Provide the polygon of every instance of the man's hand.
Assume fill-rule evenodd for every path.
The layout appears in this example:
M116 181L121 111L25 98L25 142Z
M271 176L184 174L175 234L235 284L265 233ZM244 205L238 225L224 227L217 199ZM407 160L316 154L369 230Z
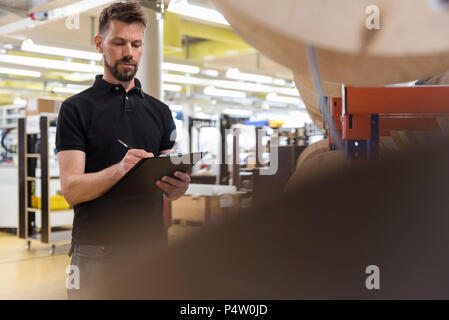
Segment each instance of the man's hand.
M156 184L165 194L165 197L169 200L175 200L179 198L184 195L188 188L190 182L190 178L188 174L178 171L173 174L176 178L165 176L160 179L162 180L157 181Z
M154 153L149 153L144 150L140 149L130 149L125 156L118 164L116 170L116 176L119 178L123 177L129 170L143 158L150 158L154 157Z

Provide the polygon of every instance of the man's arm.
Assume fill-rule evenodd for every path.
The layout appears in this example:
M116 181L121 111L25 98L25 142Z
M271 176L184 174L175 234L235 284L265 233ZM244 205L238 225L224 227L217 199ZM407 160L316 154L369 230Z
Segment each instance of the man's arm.
M62 192L67 202L73 206L83 202L89 201L97 198L109 189L122 177L142 158L153 157L154 155L139 149L130 149L123 159L118 163L98 172L85 174L85 153L77 150L58 151L58 159L60 170L61 186Z

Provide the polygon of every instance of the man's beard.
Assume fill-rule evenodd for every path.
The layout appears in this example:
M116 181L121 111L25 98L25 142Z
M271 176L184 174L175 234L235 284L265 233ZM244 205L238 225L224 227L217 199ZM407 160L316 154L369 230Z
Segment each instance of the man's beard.
M117 80L122 81L128 81L132 80L137 72L138 66L136 61L132 59L127 58L123 58L115 62L113 66L108 63L105 57L104 59L104 63L106 67L109 71ZM118 68L118 67L120 63L126 63L131 64L135 67L133 68L124 68L121 72Z

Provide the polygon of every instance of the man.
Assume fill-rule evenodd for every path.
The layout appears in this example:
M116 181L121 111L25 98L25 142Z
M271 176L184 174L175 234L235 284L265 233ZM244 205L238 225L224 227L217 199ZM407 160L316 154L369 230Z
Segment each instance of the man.
M170 109L164 104L142 91L140 82L135 77L143 50L143 38L146 22L139 4L133 1L113 4L102 11L99 20L99 33L95 38L96 49L104 56L104 76L98 75L92 87L64 101L59 114L56 139L62 191L65 198L74 208L75 213L72 236L72 264L78 268L80 285L68 286L68 298L94 298L117 297L119 293L108 287L109 281L117 274L117 270L125 268L132 269L134 264L164 248L167 244L167 231L164 225L162 193L151 197L139 198L113 199L101 202L94 200L101 196L117 182L141 159L171 152L174 143L173 134L175 126ZM174 177L164 177L156 183L167 199L175 200L184 194L190 181L189 175L177 171ZM116 140L121 140L136 148L128 150Z

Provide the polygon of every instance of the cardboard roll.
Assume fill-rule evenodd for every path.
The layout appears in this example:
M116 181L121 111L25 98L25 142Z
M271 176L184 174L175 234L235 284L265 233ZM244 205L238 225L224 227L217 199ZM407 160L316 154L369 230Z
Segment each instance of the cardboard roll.
M297 183L307 183L310 181L321 179L324 175L328 175L346 168L356 166L364 161L353 162L349 163L344 157L343 151L329 151L329 139L324 139L307 146L306 148L297 159L295 172L292 176L286 188L287 191L294 187ZM433 133L423 132L419 133L415 132L400 132L404 135L401 136L398 131L392 131L392 135L379 137L379 147L381 158L385 159L394 155L401 151L405 151L412 145L415 147L422 146L425 138L432 137L436 139L441 138L441 135L437 137Z
M318 110L314 107L311 106L307 104L305 104L306 108L307 111L314 124L319 128L322 129L324 129L324 123L323 118L319 110Z
M312 120L319 128L324 129L323 117L322 116L319 104L319 97L315 91L315 87L313 83L309 77L299 74L295 74L294 78L296 86L304 103L309 114ZM341 85L329 82L323 82L323 89L326 96L333 97L341 97Z
M293 24L299 21L299 11L293 10L291 6L297 2L301 5L304 1L291 0L285 5L280 5L279 2L254 0L250 1L226 0L213 0L215 5L222 13L237 33L251 45L273 60L291 69L296 74L309 75L309 64L305 42L289 34L294 31ZM406 82L425 78L449 70L449 53L441 50L429 50L429 53L403 52L402 55L388 56L371 55L369 51L360 52L360 50L345 52L322 47L316 45L316 53L321 78L325 81L350 85L374 85ZM296 15L289 20L286 16L280 21L273 18L285 12ZM269 18L265 19L260 13L272 6L276 6L275 10L270 10ZM414 42L419 43L426 40L419 36L422 32L416 35ZM402 37L401 32L396 32L396 38ZM315 29L307 28L307 32L313 33ZM339 1L334 3L344 8ZM445 37L443 43L448 42L449 38ZM338 30L338 23L332 27ZM309 16L321 21L312 14ZM319 3L324 1L309 1ZM435 26L431 20L430 25ZM251 9L246 8L251 4ZM413 25L409 20L408 24ZM413 10L410 5L409 9Z
M298 170L305 163L309 160L312 159L318 155L329 151L329 141L328 139L324 139L319 141L312 144L308 145L300 155L297 160L296 165L296 169Z
M314 145L311 145L313 149L305 159L298 159L297 168L287 184L286 191L294 189L301 185L317 181L347 168L349 164L349 161L345 159L343 152L338 150L333 151L329 151L329 147L323 148L321 141ZM322 140L322 142L327 142L327 140Z
M323 48L354 54L366 53L375 56L433 55L437 53L449 52L449 39L446 34L449 27L449 6L446 1L436 0L415 0L411 1L395 0L285 0L278 1L262 0L220 0L224 6L235 8L246 14L249 19L275 31L286 35L297 41L310 43ZM440 3L440 8L434 5Z
M305 82L305 84L301 81L303 78L307 81L307 77L303 76L299 77L295 74L295 83L298 90L300 94L301 98L305 105L310 117L317 126L322 129L324 128L323 119L320 108L319 103L319 97L314 89L312 89L313 84L310 82ZM328 85L324 88L326 95L332 96L332 94L338 95L339 91L335 90L332 86Z
M441 139L443 135L443 131L429 131L407 130L390 130L391 139L394 143L395 147L397 151L403 151L416 148L420 146L425 146L429 141L433 141Z
M333 82L322 80L321 83L323 90L324 95L330 97L342 97L342 84L340 83ZM305 88L306 88L310 91L313 91L315 95L317 95L315 92L317 91L313 80L310 76L299 73L295 73L294 76L294 81L297 86L300 85Z

